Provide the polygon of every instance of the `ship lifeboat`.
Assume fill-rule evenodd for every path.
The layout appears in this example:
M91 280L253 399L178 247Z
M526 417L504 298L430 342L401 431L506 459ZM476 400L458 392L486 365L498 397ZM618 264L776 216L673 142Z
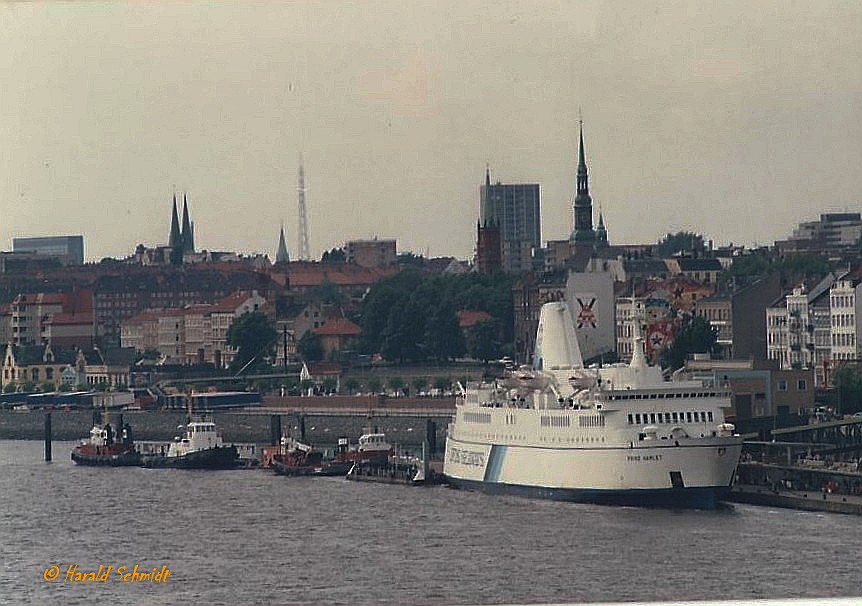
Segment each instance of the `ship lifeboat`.
M720 436L725 437L733 436L735 431L735 425L728 423L724 423L717 426L717 429Z

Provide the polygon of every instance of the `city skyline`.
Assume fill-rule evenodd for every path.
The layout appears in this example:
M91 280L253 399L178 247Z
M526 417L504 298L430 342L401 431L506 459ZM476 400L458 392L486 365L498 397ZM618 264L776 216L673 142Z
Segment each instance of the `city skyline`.
M565 239L570 232L578 153L579 106L582 110L595 223L601 209L611 243L656 241L668 231L692 230L719 244L769 244L790 234L795 226L830 211L859 210L862 89L862 6L833 2L773 6L727 3L710 7L673 4L657 9L591 1L569 6L552 3L274 3L93 4L51 3L4 4L0 19L9 34L3 70L4 110L0 112L0 164L6 177L0 186L0 248L8 248L15 237L82 233L88 260L132 255L136 244L165 245L173 190L188 192L198 249L274 254L283 221L291 258L298 258L296 176L301 152L305 161L311 257L351 239L397 238L400 250L468 258L473 254L480 188L489 164L493 182L541 184L542 240Z

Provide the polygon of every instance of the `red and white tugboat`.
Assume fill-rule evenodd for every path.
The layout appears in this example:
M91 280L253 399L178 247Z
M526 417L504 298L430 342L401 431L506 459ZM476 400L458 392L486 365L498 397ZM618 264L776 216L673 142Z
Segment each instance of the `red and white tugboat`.
M350 462L333 459L324 459L324 454L310 445L301 442L289 436L284 436L281 440L280 452L273 456L269 466L279 475L292 476L345 476L351 465Z
M140 453L136 450L132 439L131 428L127 423L119 428L119 436L116 435L117 431L109 423L102 426L97 424L91 429L89 439L83 441L72 449L71 458L76 464L92 466L140 466L142 459Z

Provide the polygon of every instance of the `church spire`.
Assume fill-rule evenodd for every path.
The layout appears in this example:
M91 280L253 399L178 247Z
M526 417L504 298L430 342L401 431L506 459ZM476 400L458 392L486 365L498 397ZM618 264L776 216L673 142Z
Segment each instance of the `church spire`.
M573 206L574 222L574 228L571 239L577 244L591 244L595 242L596 235L593 229L592 212L592 201L589 193L588 172L585 157L585 148L583 134L583 121L579 119L579 157L576 180L576 193Z
M283 223L282 223L280 231L279 241L276 256L276 263L287 263L290 261L286 243Z
M189 213L187 201L187 194L183 193L183 213L181 239L183 254L187 254L194 253L194 238Z
M172 264L178 265L182 263L182 239L179 226L179 222L177 208L176 194L174 194L173 199L171 224L168 245L171 249L170 256L170 260Z

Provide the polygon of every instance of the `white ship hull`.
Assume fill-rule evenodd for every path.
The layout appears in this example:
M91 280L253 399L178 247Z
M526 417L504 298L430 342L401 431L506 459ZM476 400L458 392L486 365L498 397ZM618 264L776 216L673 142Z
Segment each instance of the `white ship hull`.
M492 493L510 493L556 500L645 506L656 505L683 507L712 508L728 494L740 453L742 439L737 436L687 440L651 446L584 448L565 448L476 443L447 438L444 473L450 485Z

